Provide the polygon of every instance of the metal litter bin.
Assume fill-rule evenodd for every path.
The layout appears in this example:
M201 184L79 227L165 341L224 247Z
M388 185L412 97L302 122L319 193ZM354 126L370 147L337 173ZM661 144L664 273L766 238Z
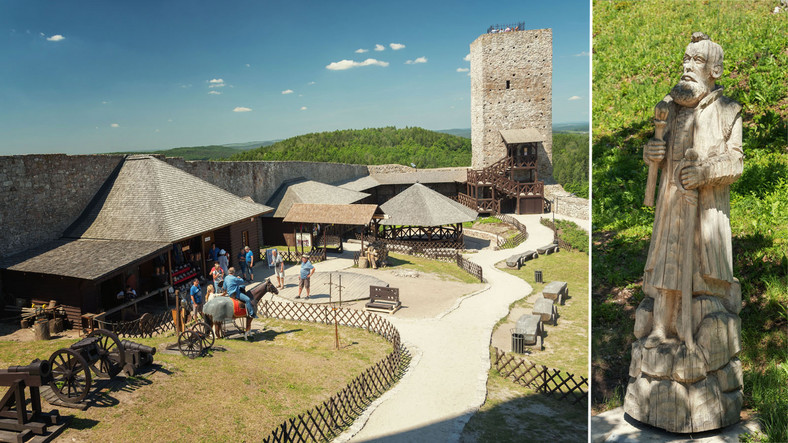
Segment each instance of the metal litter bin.
M535 270L534 273L535 282L538 283L543 283L543 274L541 270Z
M525 345L525 332L515 328L510 329L511 333L512 343L512 352L522 354L524 353Z

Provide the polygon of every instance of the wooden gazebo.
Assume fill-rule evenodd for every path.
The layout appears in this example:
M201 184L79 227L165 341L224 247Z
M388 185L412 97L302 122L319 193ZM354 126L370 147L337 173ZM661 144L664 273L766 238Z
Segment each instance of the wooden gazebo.
M377 236L388 244L397 244L436 248L447 248L460 249L464 248L463 231L462 223L476 220L477 213L471 209L438 193L423 185L416 183L381 206L386 218L382 220L374 220L375 225L372 230Z

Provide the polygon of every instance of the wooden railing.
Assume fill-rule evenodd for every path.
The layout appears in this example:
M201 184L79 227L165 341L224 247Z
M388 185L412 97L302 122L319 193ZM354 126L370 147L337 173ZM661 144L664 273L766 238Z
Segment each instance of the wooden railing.
M492 185L501 192L511 197L517 197L527 195L540 196L544 196L544 184L540 181L533 183L521 183L513 180L508 177L508 172L515 164L514 158L506 157L491 165L479 170L469 170L467 173L467 183L488 183Z
M573 246L567 242L558 235L558 231L557 227L550 219L544 218L540 218L540 223L545 226L549 228L553 231L554 235L554 241L558 244L561 249L572 252Z
M500 199L486 198L480 198L478 199L463 193L459 193L456 199L458 202L480 213L495 213L500 212Z
M574 404L585 405L588 397L588 378L572 374L556 369L549 368L543 365L537 365L500 350L495 346L492 365L502 376L510 379L514 382L542 393L555 396L559 400L566 400Z
M355 420L369 404L396 383L402 375L410 359L401 344L399 331L384 318L376 314L344 308L333 308L329 306L295 303L264 302L259 308L262 314L274 318L321 323L335 323L341 325L365 329L381 336L392 344L392 351L384 358L368 368L343 388L331 397L303 413L285 420L273 429L268 436L263 438L262 442L307 442L328 441L337 436Z
M464 270L466 272L479 279L480 283L484 281L483 276L483 270L481 266L470 261L466 259L459 253L455 256L457 266Z

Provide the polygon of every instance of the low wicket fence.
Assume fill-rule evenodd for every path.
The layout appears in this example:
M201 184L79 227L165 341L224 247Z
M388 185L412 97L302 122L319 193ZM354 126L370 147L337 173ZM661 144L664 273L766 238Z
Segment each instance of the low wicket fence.
M572 251L573 249L572 245L564 240L558 236L558 229L556 225L549 219L544 218L540 218L540 223L545 226L551 229L554 233L554 239L561 249L568 251Z
M508 239L499 239L498 244L499 248L504 249L514 248L523 242L528 238L527 228L517 219L508 215L497 213L494 216L503 222L513 226L520 232L513 237Z
M504 377L510 379L514 382L542 393L555 396L559 400L566 400L576 405L588 400L588 381L586 377L578 376L556 369L534 364L500 350L494 346L493 367Z

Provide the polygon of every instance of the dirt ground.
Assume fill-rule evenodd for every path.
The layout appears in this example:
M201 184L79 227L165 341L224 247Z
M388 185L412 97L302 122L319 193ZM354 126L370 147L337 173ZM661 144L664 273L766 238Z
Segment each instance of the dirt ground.
M0 341L30 342L35 340L34 332L32 327L28 328L20 329L18 323L14 324L7 322L2 322L0 325ZM79 335L77 330L68 330L52 336L52 339L66 338L71 339L78 338Z
M487 286L481 283L471 284L444 280L435 275L413 271L378 269L353 269L352 272L371 275L388 283L390 287L399 288L400 300L403 306L394 315L405 318L432 318L448 310L463 296L479 291ZM360 300L355 302L348 303L343 305L354 309L363 310L365 303L369 300ZM398 276L410 273L417 275L416 277Z

